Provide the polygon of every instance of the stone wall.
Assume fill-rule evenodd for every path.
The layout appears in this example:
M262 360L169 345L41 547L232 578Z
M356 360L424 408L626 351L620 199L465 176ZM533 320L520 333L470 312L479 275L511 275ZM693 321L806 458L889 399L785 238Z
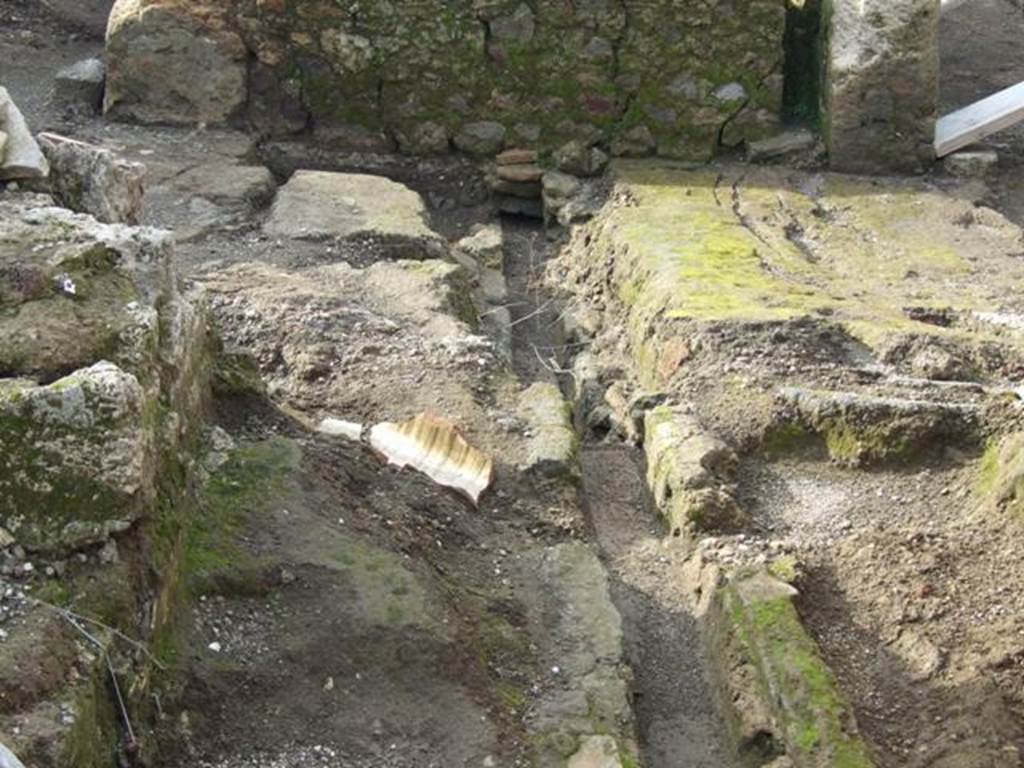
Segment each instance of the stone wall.
M510 145L552 149L573 138L602 143L619 155L657 154L670 157L705 160L721 143L735 144L777 132L781 107L785 6L783 0L423 0L404 2L327 0L117 0L108 29L108 114L148 122L197 123L247 122L258 131L277 136L313 131L319 142L376 149L396 146L411 153L428 154L455 148L485 156Z

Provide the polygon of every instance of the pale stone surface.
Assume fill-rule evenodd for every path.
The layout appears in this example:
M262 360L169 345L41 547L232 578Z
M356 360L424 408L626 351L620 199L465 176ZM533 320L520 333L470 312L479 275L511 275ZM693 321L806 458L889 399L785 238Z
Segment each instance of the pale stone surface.
M897 3L886 0L837 0L831 4L824 95L826 139L831 164L835 169L858 172L920 171L934 159L933 140L938 103L939 53L938 41L940 0L907 0Z
M97 223L93 218L48 205L42 197L23 202L0 203L0 295L4 305L18 311L0 316L0 369L49 380L117 353L133 357L144 355L157 332L154 305L171 305L180 296L173 272L173 253L168 232ZM130 360L112 359L129 367Z
M90 214L103 223L137 223L141 210L144 191L143 182L146 170L142 164L126 161L109 150L54 134L44 133L39 136L40 145L50 164L50 178L51 192L57 202L73 211Z
M425 204L419 194L400 184L379 176L311 171L298 171L279 191L264 229L269 235L297 239L368 239L384 246L396 256L404 258L423 258L441 253L444 248L443 240L427 225Z
M106 69L101 59L94 58L82 60L58 72L55 78L55 98L62 106L91 115L101 110Z
M240 109L246 100L247 52L241 37L229 27L222 10L202 9L201 15L188 7L170 3L157 4L143 0L117 0L111 12L107 33L106 57L108 68L104 106L107 113L144 122L223 124Z
M474 260L483 266L501 271L503 267L504 257L504 241L501 226L495 223L476 226L470 235L459 241L455 249L456 255L463 254Z
M511 313L505 305L508 301L508 285L502 270L504 258L504 241L501 226L496 223L476 225L471 234L458 242L451 252L451 258L464 269L475 301L480 308L480 326L495 343L498 350L504 359L511 359Z
M153 448L143 426L144 391L136 378L111 363L103 361L44 387L5 380L0 391L0 455L5 456L0 484L0 513L17 539L29 549L76 545L93 540L103 541L111 532L125 529L143 510L138 503L148 492ZM47 509L45 515L33 514L32 510Z
M51 206L48 197L24 195L0 202L0 302L7 311L0 315L0 368L8 378L0 378L0 522L26 549L56 552L103 542L108 535L124 530L152 507L158 456L186 434L200 414L208 374L205 305L199 289L179 289L169 234L155 230L97 223L96 219Z
M27 123L5 88L0 87L0 128L6 136L6 148L0 160L0 180L14 180L43 178L48 174L49 167Z
M644 449L647 457L648 483L658 507L668 520L674 531L679 533L694 528L701 530L730 529L742 522L743 516L734 498L733 483L737 458L725 443L707 432L687 409L682 407L660 406L646 412L644 422Z
M520 397L519 406L520 417L526 422L529 432L529 450L524 469L551 476L573 474L576 469L577 436L573 428L571 407L555 384L537 382L524 391Z
M622 764L619 758L617 745L612 737L604 735L592 735L584 738L578 751L569 759L568 768L621 768Z
M812 154L818 142L817 136L808 130L802 129L793 129L762 140L751 142L747 145L747 158L748 162L761 163L798 160L805 159L807 155Z
M965 150L949 155L942 161L946 171L955 176L966 177L983 177L993 172L998 164L1000 155L994 150Z

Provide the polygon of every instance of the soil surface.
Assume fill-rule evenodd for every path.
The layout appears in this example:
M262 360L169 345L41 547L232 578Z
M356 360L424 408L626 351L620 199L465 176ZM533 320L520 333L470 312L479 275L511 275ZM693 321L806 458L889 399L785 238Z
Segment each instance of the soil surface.
M703 768L732 768L739 764L725 730L703 651L704 642L697 619L690 613L690 599L679 573L691 550L668 535L654 507L645 479L642 452L632 447L613 445L586 445L582 452L584 507L602 554L613 576L612 594L624 620L626 644L635 674L635 706L643 757L649 767L696 766Z
M1024 54L1020 43L1024 36L1024 6L1005 0L971 0L943 15L940 50L942 75L940 98L940 111L945 114L973 103L998 91L1024 81ZM992 192L991 205L1018 223L1024 223L1024 182L1020 169L1024 162L1024 124L1019 124L988 139L983 144L998 151L1000 159L996 172L989 181Z

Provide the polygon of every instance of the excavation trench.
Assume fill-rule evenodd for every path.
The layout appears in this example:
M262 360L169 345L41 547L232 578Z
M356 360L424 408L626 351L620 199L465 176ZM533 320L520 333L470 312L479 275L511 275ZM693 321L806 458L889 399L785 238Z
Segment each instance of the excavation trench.
M625 649L633 674L632 698L642 760L646 768L731 768L738 764L716 702L699 622L689 609L680 570L686 555L684 544L667 536L646 484L644 452L624 443L600 443L584 439L580 448L582 510L609 577L612 601L621 615ZM506 271L513 308L513 365L525 384L538 378L550 378L569 367L575 350L560 338L561 320L539 278L548 247L542 234L522 223L506 221Z

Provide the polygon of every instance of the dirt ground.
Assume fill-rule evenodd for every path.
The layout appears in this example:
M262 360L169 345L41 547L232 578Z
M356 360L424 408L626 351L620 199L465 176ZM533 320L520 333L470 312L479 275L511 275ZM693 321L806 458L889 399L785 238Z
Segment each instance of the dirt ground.
M539 280L553 249L533 223L506 221L506 275L514 327L511 368L439 303L409 308L390 271L385 291L360 264L353 274L322 244L274 241L259 229L269 199L289 168L330 164L313 150L262 148L236 133L116 126L67 114L51 98L55 70L102 50L102 42L29 0L0 3L0 78L36 129L61 131L109 145L149 167L146 223L177 229L180 269L206 286L225 341L256 354L276 406L246 398L220 401L216 421L235 447L210 497L193 563L191 621L185 623L157 734L162 764L221 768L526 766L537 737L578 718L578 680L591 675L622 676L634 708L615 728L635 733L647 768L733 765L693 623L674 572L689 552L665 538L644 486L642 457L636 448L591 439L583 447L580 485L524 477L516 468L528 438L512 407L519 390L535 380L569 382L563 371L576 349L564 343L558 308ZM1024 586L1015 523L982 518L965 504L976 483L975 457L952 455L914 472L841 470L815 456L777 461L747 458L740 468L739 498L752 513L756 535L793 542L805 566L800 609L851 699L879 766L1017 766L1024 743ZM499 456L498 483L479 508L415 475L385 467L360 447L309 431L322 415L372 421L405 418L430 407L456 420L473 443ZM943 21L943 108L952 108L1024 79L1024 12L1003 0L971 0ZM417 167L396 160L382 168L425 195L435 230L454 242L487 214L472 171L458 160ZM1024 225L1024 126L987 141L1001 153L987 201ZM238 176L226 192L199 170L252 165L258 157L272 169L269 179ZM619 638L623 658L595 659L589 636ZM582 600L593 601L597 627L574 614ZM226 529L215 522L220 503L237 512ZM378 159L358 158L338 169L371 167ZM729 537L720 547L742 549L745 541Z
M1024 8L1006 0L972 0L944 15L941 32L941 110L944 114L967 105L998 91L1024 81L1024 57L1019 43L1024 35ZM991 137L983 144L999 151L1000 161L997 172L990 182L993 206L1018 223L1024 222L1024 181L1020 172L1024 159L1024 126L1019 125Z

